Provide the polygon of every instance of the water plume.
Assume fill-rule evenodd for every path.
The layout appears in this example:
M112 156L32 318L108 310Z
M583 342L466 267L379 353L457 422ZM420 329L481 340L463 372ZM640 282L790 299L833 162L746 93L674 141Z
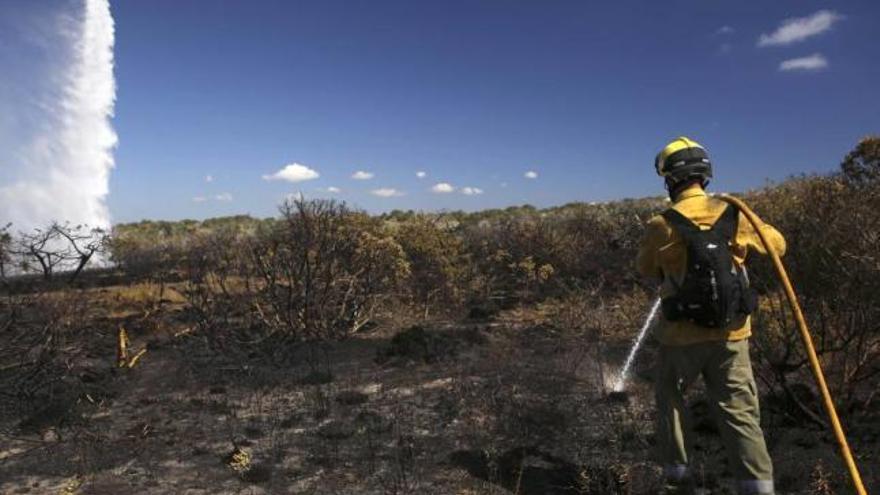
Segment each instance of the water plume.
M2 7L0 26L0 71L6 80L0 84L0 210L0 225L12 221L14 230L25 231L56 221L105 228L110 227L110 217L105 201L109 191L109 176L114 164L113 151L118 140L111 123L114 109L116 90L114 76L114 24L108 0L81 0L77 1L23 2L15 9L8 4Z
M658 297L653 304L631 348L624 365L617 380L612 388L612 392L623 392L630 370L636 355L643 342L648 330L651 326L657 314L661 304L661 298Z

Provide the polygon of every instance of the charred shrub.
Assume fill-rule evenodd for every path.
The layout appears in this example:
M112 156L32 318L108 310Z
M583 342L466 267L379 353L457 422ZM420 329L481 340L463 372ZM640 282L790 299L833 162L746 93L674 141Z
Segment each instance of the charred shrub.
M749 198L755 210L767 221L777 226L787 239L788 249L784 261L795 286L831 388L843 414L858 414L869 411L875 394L873 384L880 373L880 328L876 323L880 317L880 260L876 248L880 235L880 180L876 172L878 156L871 151L879 149L875 137L873 145L866 139L843 161L841 174L798 178L754 194ZM773 392L787 398L787 402L821 424L823 415L817 404L804 402L796 389L798 383L812 383L805 354L787 304L769 264L765 262L753 264L754 279L765 295L756 318L755 342L762 366L759 375Z
M84 389L84 384L79 375L84 371L81 366L88 347L85 337L88 324L85 317L87 304L85 295L78 291L59 293L47 293L35 288L25 295L4 295L0 301L0 337L5 342L0 348L0 412L28 415L33 414L41 415L43 410L65 410L67 403L76 399L78 394Z
M416 325L394 335L388 347L379 351L376 358L376 363L383 364L402 365L416 363L434 363L453 358L464 348L475 345L485 345L488 341L487 337L478 330L469 328L455 331L443 332L435 330L429 330L422 326Z
M189 304L189 310L214 349L229 351L234 347L246 349L249 338L247 329L252 328L255 321L253 312L255 288L255 279L250 274L252 267L247 251L254 238L254 233L232 228L221 227L195 236L187 247L185 258L180 261L184 281L180 290Z
M401 246L391 237L382 233L376 221L361 212L352 211L344 205L330 201L298 201L285 203L281 208L282 218L264 231L252 244L250 251L255 281L254 306L261 324L256 337L277 349L291 343L308 341L312 342L344 338L360 330L372 320L377 306L391 295L401 279L408 275L410 269Z
M490 321L496 318L500 314L501 310L500 306L493 300L487 301L473 301L468 304L468 312L467 317L469 320L480 321Z

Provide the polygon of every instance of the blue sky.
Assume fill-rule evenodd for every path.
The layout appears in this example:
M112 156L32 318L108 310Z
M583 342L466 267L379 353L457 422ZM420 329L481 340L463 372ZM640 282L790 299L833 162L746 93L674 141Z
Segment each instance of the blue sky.
M156 0L111 2L116 29L117 98L114 123L119 139L108 202L114 220L201 218L238 213L269 217L286 195L301 191L306 197L334 197L374 212L395 209L475 209L530 203L538 206L662 194L662 184L653 171L653 156L666 141L683 133L705 144L716 165L715 190L742 190L795 174L833 170L862 135L880 132L878 1L845 2L785 1L771 2L667 1L622 2L552 1L235 1ZM266 179L296 162L320 177L297 182ZM289 168L286 178L305 178L303 169ZM373 175L368 181L351 178L359 170Z

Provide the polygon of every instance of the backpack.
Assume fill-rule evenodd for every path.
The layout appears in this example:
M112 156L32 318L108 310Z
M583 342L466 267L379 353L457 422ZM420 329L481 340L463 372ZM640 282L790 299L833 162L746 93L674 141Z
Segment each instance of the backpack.
M753 312L757 306L757 293L750 288L746 272L734 262L729 243L737 233L739 212L733 205L729 205L713 226L707 230L703 230L684 215L671 208L664 212L663 216L685 242L687 253L685 276L675 295L665 298L662 305L664 315L668 321L687 320L700 326L714 329L727 327L731 322Z

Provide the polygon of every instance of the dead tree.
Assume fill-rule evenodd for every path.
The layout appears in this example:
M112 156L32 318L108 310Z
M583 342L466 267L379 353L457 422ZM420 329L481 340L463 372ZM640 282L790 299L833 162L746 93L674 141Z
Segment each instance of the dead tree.
M7 276L7 267L11 260L10 253L12 242L12 238L8 231L11 225L12 224L8 224L0 229L0 281L5 283Z
M62 264L69 256L66 251L66 246L59 242L60 234L53 224L46 228L37 228L31 233L21 233L16 240L13 253L21 259L21 269L25 272L31 271L32 267L36 262L43 275L44 280L51 280L56 267Z
M104 252L109 237L103 229L97 228L88 229L85 225L77 225L72 227L67 224L62 225L54 222L52 227L57 233L59 237L67 242L67 247L65 251L66 260L76 264L69 277L69 283L73 282L96 254Z
M100 228L89 228L83 225L72 226L68 223L53 222L48 227L35 229L29 233L20 233L9 252L20 258L20 267L23 272L31 271L35 266L42 272L44 280L51 280L58 269L70 272L68 281L72 283L95 256L105 250L109 236Z

